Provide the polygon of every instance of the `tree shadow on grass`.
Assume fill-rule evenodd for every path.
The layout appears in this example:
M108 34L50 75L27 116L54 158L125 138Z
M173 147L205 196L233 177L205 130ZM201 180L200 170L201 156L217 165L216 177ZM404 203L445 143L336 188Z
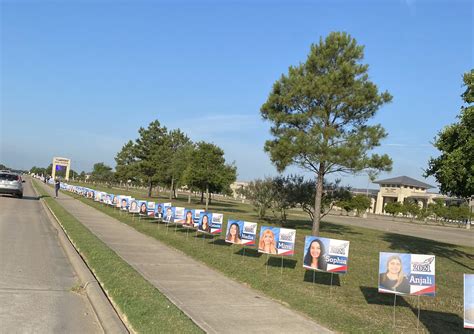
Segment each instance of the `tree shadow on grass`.
M304 276L304 281L307 282L313 283L313 279L315 284L319 284L331 286L331 273L322 272L311 270L306 270ZM332 285L335 286L339 286L341 285L339 275L337 274L333 274L332 281Z
M225 242L225 240L220 238L217 238L215 239L211 242L208 243L211 244L221 246L230 246L231 244Z
M348 234L357 235L361 235L362 233L354 231L351 227L345 225L341 225L325 222L324 221L322 225L321 223L321 230L322 232L335 234L342 235Z
M469 332L463 328L463 319L456 314L452 313L433 311L420 309L420 322L427 328L429 333L464 333ZM418 308L409 306L416 317L418 313Z
M241 209L228 207L214 206L209 208L209 211L214 212L221 212L219 211L226 213L249 213L246 211Z
M350 234L355 235L359 235L363 233L354 231L352 227L346 225L342 225L330 223L323 221L320 226L320 231L325 233L329 233L341 235ZM312 230L312 222L307 220L299 220L293 219L282 225L283 227L288 228L296 228L306 230Z
M385 293L379 293L377 288L372 287L360 286L360 289L365 299L368 304L372 304L388 306L393 306L394 304L395 294ZM411 306L402 295L396 295L396 306L405 307L411 307Z
M213 240L215 236L213 235L202 233L196 233L194 230L193 237L194 238L198 240L203 240L201 239L209 240Z
M427 328L429 333L463 333L463 319L458 316L457 314L451 313L420 309L420 322ZM387 306L394 306L394 294L379 293L377 288L361 286L360 289L368 304L373 304ZM417 318L418 314L418 310L416 301L410 304L403 296L397 295L396 300L396 306L409 308ZM409 298L417 298L415 297L406 297Z
M241 249L234 253L234 254L247 257L260 258L263 254L257 251L259 250L252 248L242 247Z
M385 233L382 238L385 241L389 242L390 244L389 248L395 250L403 250L413 254L432 254L436 256L445 258L469 270L474 270L474 267L461 262L463 260L470 261L471 264L474 259L474 254L470 254L458 249L462 246L454 245L432 240L403 235L392 233Z
M280 257L270 256L265 264L272 267L281 267L294 269L296 266L297 260L290 259L284 258L286 257Z

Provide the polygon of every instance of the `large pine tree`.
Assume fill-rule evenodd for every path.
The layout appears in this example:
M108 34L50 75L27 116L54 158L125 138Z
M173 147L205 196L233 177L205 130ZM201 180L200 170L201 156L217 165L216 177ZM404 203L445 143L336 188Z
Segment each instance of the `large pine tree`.
M392 160L386 155L369 155L369 151L380 144L380 140L387 136L381 125L369 125L368 122L382 105L391 101L392 97L388 92L379 93L376 85L368 79L368 65L361 63L363 56L363 46L358 45L355 39L346 33L334 32L312 45L306 62L289 68L288 74L276 81L268 98L261 108L263 118L272 122L271 133L275 138L266 142L265 149L280 172L290 165L297 165L314 173L316 177L316 193L314 205L313 235L319 235L321 203L324 178L331 173L353 173L369 168L380 170L391 170Z

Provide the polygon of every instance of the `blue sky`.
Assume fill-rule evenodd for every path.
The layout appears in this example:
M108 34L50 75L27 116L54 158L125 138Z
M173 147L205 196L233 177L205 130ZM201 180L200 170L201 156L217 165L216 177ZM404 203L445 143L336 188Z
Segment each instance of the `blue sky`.
M94 163L101 161L114 166L114 157L126 141L137 138L137 129L156 119L169 128L180 128L195 141L203 140L213 142L225 149L227 161L236 163L240 181L277 174L262 146L269 137L270 124L261 119L259 111L268 96L272 85L289 67L305 60L311 45L332 31L347 31L365 46L365 62L369 64L369 76L381 90L388 90L394 97L392 103L381 108L374 121L382 124L390 135L376 152L389 154L394 161L393 171L380 177L407 175L421 180L429 158L438 154L430 143L438 131L455 120L461 106L462 74L473 67L473 6L471 1L373 1L175 1L1 1L1 162L12 167L28 169L34 165L47 166L54 155L72 158L73 169L89 171ZM357 187L367 187L366 176L343 177L344 183ZM434 179L423 180L434 185Z

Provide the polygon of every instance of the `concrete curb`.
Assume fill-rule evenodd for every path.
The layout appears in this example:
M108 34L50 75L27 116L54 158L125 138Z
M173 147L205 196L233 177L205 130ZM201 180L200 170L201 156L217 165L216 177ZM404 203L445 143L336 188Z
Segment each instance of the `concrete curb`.
M45 213L48 218L57 231L58 238L73 268L77 274L101 326L105 333L130 333L122 321L109 300L100 286L98 282L77 251L73 243L69 238L63 228L59 220L54 213L44 201L40 199L42 205ZM40 196L32 183L31 183L36 195Z

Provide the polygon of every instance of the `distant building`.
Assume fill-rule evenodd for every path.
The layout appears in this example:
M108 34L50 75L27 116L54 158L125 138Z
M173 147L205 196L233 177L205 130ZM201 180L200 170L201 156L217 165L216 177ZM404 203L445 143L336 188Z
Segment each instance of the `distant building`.
M366 211L369 213L374 213L375 211L376 205L376 201L379 190L375 189L359 188L351 188L350 191L353 195L361 195L369 197L371 201L370 208Z
M241 199L245 197L240 194L238 192L238 190L241 190L245 188L249 185L249 182L240 181L236 181L230 185L231 191L232 189L234 199L241 198Z
M411 199L417 203L421 207L427 207L427 205L434 202L434 199L440 198L441 199L446 199L447 197L443 195L435 193L428 193L427 190L435 187L425 183L406 176L400 176L398 177L375 181L373 182L380 185L380 189L377 194L375 206L375 214L383 214L385 205L388 203L397 201L403 203L407 199Z

